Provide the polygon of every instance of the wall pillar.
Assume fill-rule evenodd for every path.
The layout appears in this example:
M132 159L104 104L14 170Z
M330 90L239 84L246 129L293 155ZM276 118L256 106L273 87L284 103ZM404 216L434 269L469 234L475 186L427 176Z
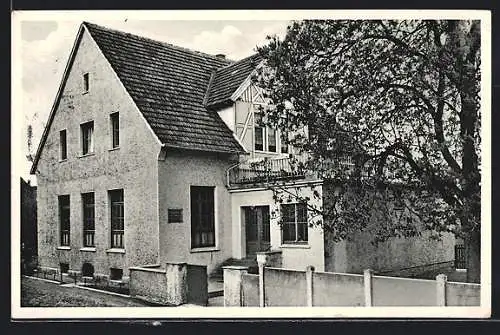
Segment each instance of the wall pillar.
M312 307L313 305L313 275L315 268L312 266L308 266L306 269L306 293L307 307Z
M174 305L179 305L187 303L187 263L174 263L170 262L166 264L167 294L169 302Z
M446 306L446 288L447 276L443 274L440 274L436 276L437 302L436 300L437 306Z
M243 306L242 283L242 279L243 275L248 273L248 267L240 266L223 266L224 275L223 273L224 283L224 307L239 307Z
M364 290L365 306L370 307L372 306L373 302L373 296L372 283L373 271L369 269L365 269L363 273L364 277Z
M264 270L267 260L267 255L264 253L257 253L257 260L259 272L259 306L261 307L265 307L265 281Z

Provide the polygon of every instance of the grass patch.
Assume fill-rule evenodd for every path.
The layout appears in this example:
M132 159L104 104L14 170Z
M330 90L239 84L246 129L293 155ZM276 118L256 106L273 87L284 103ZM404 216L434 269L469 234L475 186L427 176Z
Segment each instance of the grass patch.
M72 287L64 287L57 284L23 277L21 280L21 306L24 307L133 307L150 306L134 299L109 295L103 293Z

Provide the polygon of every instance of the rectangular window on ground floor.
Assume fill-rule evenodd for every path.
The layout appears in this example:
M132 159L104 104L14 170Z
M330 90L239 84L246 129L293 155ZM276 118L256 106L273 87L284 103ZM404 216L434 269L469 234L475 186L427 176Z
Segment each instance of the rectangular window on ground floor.
M215 247L215 226L214 203L214 187L196 186L191 186L190 192L191 202L191 248L206 247Z
M95 206L94 193L93 192L87 193L82 194L83 216L83 243L84 247L94 247L95 245L94 241L95 231Z
M284 244L291 243L304 243L308 241L307 207L306 203L296 203L294 204L285 204L281 205L282 225L282 241Z
M111 221L111 248L124 248L124 197L123 188L122 189L109 191L110 207L111 215L110 213Z
M60 246L70 246L70 195L62 195L58 197L59 216L60 234Z

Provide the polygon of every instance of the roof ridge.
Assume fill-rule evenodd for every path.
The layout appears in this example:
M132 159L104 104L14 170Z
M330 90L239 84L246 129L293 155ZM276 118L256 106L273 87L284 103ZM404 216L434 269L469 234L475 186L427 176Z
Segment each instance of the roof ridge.
M149 37L143 36L128 32L107 27L86 21L83 21L82 24L88 26L93 26L98 28L104 30L124 35L132 36L136 38L161 44L165 46L169 47L196 55L201 56L205 56L221 62L228 62L228 64L222 66L221 68L231 65L240 61L236 61L228 59L222 59L214 55L180 46L172 44L167 42L154 39Z
M216 69L216 73L217 72L221 70L225 69L231 66L236 65L252 57L260 56L260 54L259 53L255 53L251 55L229 64L228 64Z

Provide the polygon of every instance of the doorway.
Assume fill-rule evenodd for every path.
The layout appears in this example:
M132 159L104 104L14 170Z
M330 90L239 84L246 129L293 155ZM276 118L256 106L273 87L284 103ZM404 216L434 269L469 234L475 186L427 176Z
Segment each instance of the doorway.
M249 206L247 207L242 207L246 236L246 252L247 258L255 258L257 252L269 250L270 244L270 219L269 206Z

